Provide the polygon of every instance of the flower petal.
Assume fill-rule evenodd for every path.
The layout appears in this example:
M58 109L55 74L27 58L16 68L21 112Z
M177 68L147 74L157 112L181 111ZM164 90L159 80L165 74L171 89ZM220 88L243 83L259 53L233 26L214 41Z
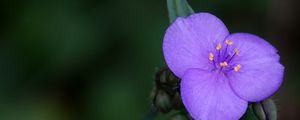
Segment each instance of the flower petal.
M190 69L186 71L181 82L181 94L183 102L186 108L193 118L197 120L237 120L243 115L247 108L247 101L240 98L234 93L230 87L228 80L223 73L217 72L212 72L199 69Z
M226 27L220 19L213 15L208 13L198 13L190 16L186 18L180 17L175 20L166 31L164 38L163 47L164 56L167 64L172 71L179 77L182 77L185 71L190 68L198 68L207 69L212 66L209 63L208 54L210 50L214 49L217 42L224 41L225 37L229 35L229 33Z
M270 44L261 38L257 36L251 34L245 33L236 33L231 35L226 39L233 41L235 49L236 47L239 51L239 55L234 57L232 61L235 64L239 64L242 66L238 72L233 71L229 73L230 83L233 89L237 95L244 99L248 101L259 101L264 99L272 95L276 91L277 91L281 84L283 80L284 67L279 63L279 56L276 49Z

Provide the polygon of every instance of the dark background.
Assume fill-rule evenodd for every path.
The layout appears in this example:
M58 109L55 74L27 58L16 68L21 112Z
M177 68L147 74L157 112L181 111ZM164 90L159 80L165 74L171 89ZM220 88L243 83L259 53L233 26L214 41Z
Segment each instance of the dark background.
M0 7L0 120L138 120L143 119L149 110L151 102L149 96L154 82L153 79L156 68L164 66L164 60L162 54L162 40L165 30L169 24L166 4L166 0L65 0L1 0ZM211 12L223 20L231 32L248 32L256 34L266 39L278 49L281 56L281 61L285 68L285 79L281 88L273 97L278 107L279 119L284 120L297 119L300 114L300 60L299 53L300 49L299 18L299 0L189 0L190 4L196 12L204 11Z

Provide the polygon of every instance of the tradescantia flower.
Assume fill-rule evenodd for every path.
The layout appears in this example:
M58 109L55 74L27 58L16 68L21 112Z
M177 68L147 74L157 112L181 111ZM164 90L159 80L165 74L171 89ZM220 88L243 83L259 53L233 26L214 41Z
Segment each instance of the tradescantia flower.
M255 35L247 33L236 33L230 34L223 22L212 14L206 13L198 13L187 17L179 17L170 25L166 32L164 37L163 48L164 56L167 64L173 73L181 79L180 87L182 100L187 110L194 119L199 120L237 120L246 112L248 101L254 102L262 100L272 95L278 89L282 82L283 78L284 67L279 62L279 56L276 49L270 44L261 38Z

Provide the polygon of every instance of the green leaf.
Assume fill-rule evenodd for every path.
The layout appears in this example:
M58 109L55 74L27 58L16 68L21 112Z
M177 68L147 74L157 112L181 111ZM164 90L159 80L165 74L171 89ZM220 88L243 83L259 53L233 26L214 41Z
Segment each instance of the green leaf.
M170 23L172 23L176 18L180 16L184 17L190 15L194 13L193 9L191 7L186 0L167 0L168 11L169 15Z

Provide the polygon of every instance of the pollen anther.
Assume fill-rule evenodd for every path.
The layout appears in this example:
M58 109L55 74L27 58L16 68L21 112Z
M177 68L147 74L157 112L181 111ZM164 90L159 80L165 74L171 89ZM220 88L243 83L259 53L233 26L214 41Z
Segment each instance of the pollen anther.
M233 44L233 42L229 40L225 40L226 44L231 45Z
M228 64L225 60L225 62L220 62L220 66L223 67L228 66Z
M237 71L235 72L239 71L240 67L241 69L241 65L239 63L238 65L234 67L234 71Z
M217 50L219 50L223 47L222 46L219 42L218 45L216 47Z
M235 47L234 51L237 56L239 53L238 49L236 48Z
M214 56L213 53L210 52L209 55L209 60L212 61L213 61Z

